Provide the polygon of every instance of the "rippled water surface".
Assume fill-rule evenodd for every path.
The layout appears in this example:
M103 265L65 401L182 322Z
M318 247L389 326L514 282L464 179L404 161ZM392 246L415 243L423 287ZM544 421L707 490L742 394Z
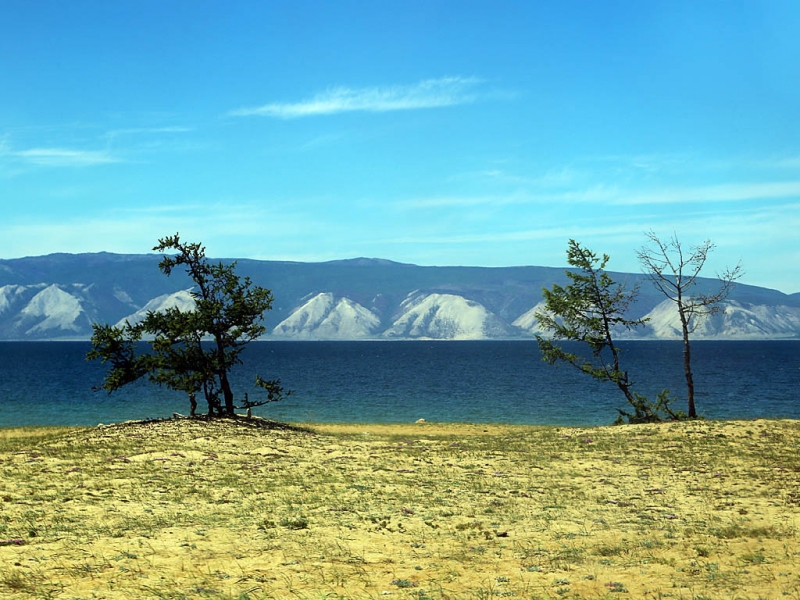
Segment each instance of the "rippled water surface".
M405 422L413 420L578 425L608 424L616 418L616 408L625 406L620 392L610 385L599 383L567 366L552 367L541 361L536 341L408 342L256 342L247 347L244 364L233 372L237 395L259 393L251 387L255 371L267 378L278 378L295 393L285 401L258 408L255 413L270 419L310 422ZM185 395L140 382L110 396L91 389L102 381L104 368L100 363L83 360L90 346L87 342L0 342L0 426L39 425L86 425L189 413ZM800 341L693 343L697 410L709 418L800 417ZM681 342L621 342L624 364L640 393L653 396L665 387L684 398Z

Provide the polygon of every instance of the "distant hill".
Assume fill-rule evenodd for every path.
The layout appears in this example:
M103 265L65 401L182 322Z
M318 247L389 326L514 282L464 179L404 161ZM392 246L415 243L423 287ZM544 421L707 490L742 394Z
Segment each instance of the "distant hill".
M541 287L568 283L563 269L546 267L426 267L375 259L361 258L320 263L238 260L237 272L274 291L273 310L264 315L269 339L475 339L529 337L538 331L532 310L541 302ZM92 322L114 323L139 320L146 311L173 306L190 309L192 282L182 272L166 278L157 268L159 255L57 254L0 261L0 340L89 339ZM701 325L694 336L698 339L757 339L800 338L800 294L789 295L765 288L738 284L725 305L726 312ZM636 337L662 339L678 337L677 313L641 274L614 273L615 280L641 286L638 301L631 309L631 317L649 316L650 326L636 331ZM699 291L712 291L716 283L712 278L700 281Z

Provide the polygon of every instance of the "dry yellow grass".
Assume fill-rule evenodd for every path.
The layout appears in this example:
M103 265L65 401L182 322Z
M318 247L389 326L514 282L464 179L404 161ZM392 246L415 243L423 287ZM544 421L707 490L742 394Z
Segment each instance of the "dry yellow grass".
M0 598L412 598L416 600L454 598L800 598L800 546L797 535L800 511L800 423L793 421L697 422L584 429L465 425L318 425L311 431L249 427L238 422L174 420L76 430L0 430Z

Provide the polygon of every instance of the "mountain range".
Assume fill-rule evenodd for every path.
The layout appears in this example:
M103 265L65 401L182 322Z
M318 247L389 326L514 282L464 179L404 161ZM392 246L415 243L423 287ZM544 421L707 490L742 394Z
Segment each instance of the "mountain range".
M569 283L563 269L547 267L427 267L376 259L360 258L319 263L237 260L237 273L250 277L254 283L271 289L275 298L273 309L265 314L266 339L296 340L425 339L497 339L530 337L539 332L534 313L542 307L542 288ZM174 306L184 310L192 310L192 281L182 272L166 278L157 267L160 255L78 254L61 254L0 260L0 340L77 340L90 338L94 322L118 324L140 320L147 312ZM694 339L767 339L800 338L800 294L785 294L775 290L738 284L722 306L725 311L699 322ZM620 337L651 339L672 339L681 336L675 305L659 294L643 274L610 273L615 280L640 289L629 316L648 318L648 325ZM717 283L714 279L701 279L696 289L700 293L713 292Z

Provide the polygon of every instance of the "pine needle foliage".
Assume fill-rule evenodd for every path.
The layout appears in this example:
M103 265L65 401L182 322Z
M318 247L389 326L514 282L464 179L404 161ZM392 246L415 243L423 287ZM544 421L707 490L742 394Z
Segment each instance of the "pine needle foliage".
M620 410L620 418L626 417L629 422L660 422L665 411L670 419L678 417L669 410L669 395L664 391L655 404L631 390L633 384L627 372L621 367L620 350L614 341L614 333L644 326L646 319L630 319L625 315L637 294L637 288L628 289L622 284L616 283L606 271L609 256L605 254L601 257L572 239L568 242L567 261L572 269L565 271L571 283L565 286L554 284L551 289L543 288L545 308L536 313L539 325L548 336L536 335L544 361L552 365L563 361L598 380L610 382L619 388L634 412ZM582 343L589 347L588 355L570 352L556 342L560 340Z
M195 285L191 292L195 305L194 310L184 310L174 307L161 311L148 311L143 320L133 324L126 322L122 327L103 324L93 324L92 348L86 358L111 364L101 387L110 393L143 377L156 384L187 393L192 415L196 408L196 395L202 393L207 403L209 415L233 415L236 407L229 377L231 369L242 362L240 356L246 345L264 333L263 313L271 308L273 297L269 289L254 285L250 279L235 274L236 264L210 263L205 256L205 247L198 243L183 242L177 233L159 240L153 250L164 253L170 251L177 252L160 259L159 269L169 277L175 268L183 267ZM279 380L265 380L256 374L255 387L266 390L268 396L262 401L250 401L247 393L242 407L247 409L281 399L284 393ZM148 339L149 351L141 352L143 339Z

